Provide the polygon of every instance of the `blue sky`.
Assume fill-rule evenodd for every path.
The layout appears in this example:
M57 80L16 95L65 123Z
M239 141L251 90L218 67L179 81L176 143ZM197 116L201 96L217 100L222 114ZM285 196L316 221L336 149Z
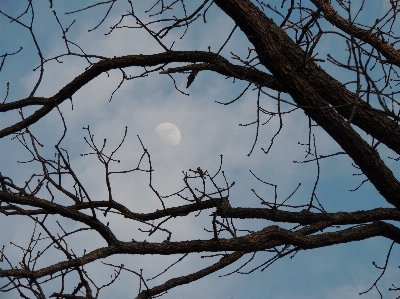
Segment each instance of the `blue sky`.
M177 86L191 96L186 96L175 90L172 80L166 75L154 73L147 77L125 82L109 103L110 95L122 79L119 70L101 75L73 96L73 110L70 102L64 102L60 108L67 123L68 131L62 146L69 151L72 165L92 197L98 200L107 197L103 169L94 156L84 157L79 156L90 151L83 138L88 135L81 128L89 125L98 143L107 138L110 150L121 140L125 126L129 126L127 138L117 156L122 162L113 169L127 169L135 167L141 154L141 147L136 136L139 135L151 155L154 170L154 186L164 196L182 188L182 172L199 167L212 173L218 170L220 155L224 155L223 168L229 182L235 181L230 198L232 206L261 207L251 188L266 200L273 200L274 188L262 184L251 175L249 170L265 181L278 185L278 201L283 201L301 183L301 187L290 200L290 204L303 204L309 201L317 174L316 163L301 164L292 162L304 160L306 147L297 144L308 142L308 119L301 110L284 116L282 131L268 155L263 154L261 147L266 148L279 126L279 121L276 117L261 128L259 140L251 156L247 157L255 137L256 127L239 125L255 121L257 92L249 92L231 106L218 105L215 101L228 102L236 97L246 85L209 72L200 73L190 88L186 89L186 75L175 75ZM382 237L366 241L298 253L295 257L282 259L263 272L257 271L248 275L235 274L218 278L240 266L240 261L228 268L194 283L171 290L162 298L325 298L380 298L374 290L360 297L358 293L367 290L381 273L372 266L372 260L383 266L390 243ZM88 33L104 16L106 5L78 14L64 16L63 12L95 3L91 1L54 1L54 7L64 27L76 19L68 34L69 39L81 46L86 53L112 56L155 53L163 51L144 31L123 29L114 31L111 35L104 35L128 8L126 1L118 1L114 10L98 30ZM368 182L356 192L348 192L358 186L362 179L354 174L349 157L337 156L331 159L321 160L321 176L316 192L320 201L328 212L349 211L389 206ZM8 102L27 97L38 77L38 72L31 72L38 64L38 58L27 30L0 18L0 54L14 52L23 46L22 53L7 58L0 74L0 98L4 97L6 82L11 82ZM213 6L208 15L206 25L201 20L192 25L184 38L180 39L182 31L173 32L163 41L168 45L175 41L174 50L218 50L232 29L234 23L225 17L217 7ZM112 181L115 199L137 212L149 212L162 207L148 187L148 176L134 173L116 177ZM45 57L52 57L65 52L60 30L46 1L34 1L35 17L34 30ZM35 96L50 96L82 72L87 65L82 58L69 57L61 59L63 63L51 62L45 65L45 77ZM0 141L0 161L0 172L22 183L28 179L31 173L40 170L37 165L16 163L28 159L27 152L18 142L8 137ZM63 134L60 116L54 111L30 128L45 147L41 149L43 154L52 157L55 144ZM211 237L202 229L211 227L207 211L199 216L176 220L166 225L173 231L173 241ZM135 271L143 267L146 278L155 276L180 257L137 257L120 256L109 258L106 262L123 263ZM22 219L0 217L2 226L10 229L0 235L0 245L8 245L10 241L23 246L28 240L32 222ZM211 263L215 259L201 259L199 254L187 258L161 277L148 283L156 285L172 277L191 273ZM125 273L116 284L101 292L100 299L117 293L121 298L136 295L138 278ZM147 237L138 231L139 225L110 216L107 220L120 238L143 240ZM172 122L181 129L182 142L176 147L163 143L156 134L155 127L162 122ZM386 298L397 297L387 291L390 284L398 282L400 256L395 246L390 261L390 267L379 285ZM318 154L331 154L341 149L320 128L314 128ZM100 238L82 234L70 239L76 253L105 245ZM237 30L222 55L230 59L230 50L239 55L246 55L249 44L243 34ZM332 35L316 49L322 59L329 53L345 60L345 52L340 52L340 42ZM86 266L98 283L106 282L113 270L97 263ZM13 15L21 13L26 6L25 1L0 2L0 10ZM381 6L367 1L370 6L360 18L372 22L376 17L368 14L383 12L388 0ZM239 221L234 223L240 229L257 229L271 224L264 221ZM352 77L327 62L321 65L333 76L339 79ZM258 253L254 261L245 269L250 270L272 257L266 253ZM260 100L264 109L276 111L276 101L265 96ZM0 124L2 128L14 122L19 115L1 115ZM133 1L139 16L147 5L146 1ZM166 199L166 205L171 206L182 204L177 197ZM141 69L126 69L128 74L140 74ZM161 241L165 236L157 233L151 241ZM56 255L48 257L44 264L58 260ZM70 229L78 227L64 220L64 225ZM392 153L382 147L384 158ZM18 258L18 251L9 253L14 259ZM279 6L281 1L268 1ZM389 162L395 172L396 163ZM26 116L34 110L25 109Z

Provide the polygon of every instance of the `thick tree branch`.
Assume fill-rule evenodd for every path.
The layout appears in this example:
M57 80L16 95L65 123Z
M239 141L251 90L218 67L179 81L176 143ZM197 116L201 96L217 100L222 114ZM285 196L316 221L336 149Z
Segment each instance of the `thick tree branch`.
M179 67L169 68L160 72L160 74L168 74L182 72L191 70L200 71L207 70L215 72L225 76L247 81L262 86L270 88L274 90L286 93L289 91L283 86L271 75L258 70L258 69L251 67L246 67L233 64L227 61L215 63L201 63Z
M292 212L266 208L235 208L229 207L222 205L217 211L217 215L223 218L250 219L264 219L277 222L297 223L303 225L308 225L324 221L331 221L333 225L350 225L361 224L373 221L388 220L400 221L400 211L394 208L392 209L378 208L366 211L345 212L327 213L314 213L307 210L304 210L300 212Z
M353 36L362 41L369 44L385 57L387 58L386 63L390 63L396 65L400 68L400 54L399 50L394 49L394 47L390 44L373 33L373 27L371 30L367 30L359 28L350 22L346 20L342 17L336 12L328 1L320 0L310 0L314 5L324 13L324 18L331 23L331 24L345 32L351 36Z
M298 212L293 212L267 208L232 208L227 198L215 198L191 204L168 208L150 213L137 213L133 212L120 203L113 201L98 201L86 202L64 207L63 208L74 211L85 210L91 208L103 208L112 209L120 213L126 218L141 221L146 221L155 220L170 216L174 217L185 216L190 213L217 207L216 215L223 218L248 219L263 219L278 222L297 223L303 225L308 225L323 221L331 221L333 225L349 225L360 224L372 221L389 220L400 221L400 212L398 209L380 208L364 211L347 212L325 213L315 213L305 210ZM54 209L16 210L11 206L4 206L0 208L6 215L35 215L58 214L58 210ZM12 201L12 202L21 204L21 201Z
M223 63L227 61L219 55L207 52L194 51L190 52L182 51L178 52L171 51L152 55L130 55L121 57L106 59L100 61L94 64L88 69L65 86L55 95L47 99L39 98L41 102L47 103L31 115L23 120L9 127L5 128L0 131L0 138L19 131L35 123L57 106L74 95L77 91L95 78L101 74L110 70L134 66L147 67L176 62L188 62L193 63L197 62L218 63ZM0 104L0 112L5 112L14 109L38 103L37 99L28 98L15 102L17 103Z
M382 222L375 222L371 224L350 228L335 232L330 232L313 235L306 235L281 228L277 226L271 226L246 236L229 239L207 240L197 240L177 242L164 242L160 243L140 242L119 242L113 245L95 250L81 257L58 263L51 266L34 271L23 269L0 270L0 277L38 278L53 274L65 269L82 266L96 260L117 254L151 254L166 255L187 253L194 252L210 252L233 251L253 252L263 250L277 246L277 241L283 244L289 244L304 249L310 249L323 247L355 241L359 241L373 237L380 236L385 237L394 241L400 244L400 229L390 224ZM330 222L323 222L322 228L329 226Z
M208 69L229 76L244 80L285 93L289 91L286 85L270 74L266 74L254 68L239 66L231 63L221 56L210 52L194 51L169 51L169 52L151 55L132 55L102 60L95 64L64 87L56 94L49 98L37 97L24 99L10 103L0 104L0 113L33 105L45 105L30 116L15 124L0 131L0 138L17 132L35 123L64 101L70 98L81 88L102 73L114 69L136 66L142 67L179 62L205 63L199 65L198 69ZM312 109L326 109L332 106L342 107L337 109L342 116L348 119L352 114L354 104L359 107L352 120L353 123L378 140L379 140L400 155L400 127L396 122L363 101L354 102L355 94L344 88L341 83L331 77L311 61L307 61L307 66L313 65L313 72L309 71L307 75L316 84L315 89L326 100L321 107L314 107L308 102L297 104ZM298 63L304 62L304 53L301 53ZM160 72L165 73L174 72L175 68ZM289 39L292 44L298 47Z
M297 104L321 109L303 109L306 113L332 137L355 162L376 188L388 202L400 209L400 183L379 156L378 152L374 149L355 132L351 126L333 110L322 109L337 100L337 95L343 96L350 94L345 88L315 64L300 47L291 40L287 34L253 4L248 0L215 0L216 4L233 19L254 46L261 63L268 68L278 81L289 89L289 93ZM396 130L400 132L400 127L396 124L391 133ZM354 99L347 98L346 103L351 103ZM357 111L353 119L359 117ZM336 104L344 104L342 100ZM383 134L387 135L387 131Z
M41 208L45 210L49 211L49 214L57 214L85 224L95 230L105 239L108 244L112 244L118 241L116 237L109 228L98 220L83 213L67 207L62 206L58 204L42 199L32 196L27 196L17 195L1 191L0 194L0 201L4 203L12 203L21 205L25 205L33 207Z
M149 213L137 213L133 212L121 204L115 201L98 201L84 202L64 207L63 208L73 211L84 210L92 208L107 208L107 210L113 209L121 214L126 218L135 220L144 221L154 220L166 217L173 216L171 217L185 216L190 213L220 206L223 201L228 200L225 198L216 198L214 199L210 199L191 204L168 208ZM48 208L31 210L24 209L23 211L17 210L12 206L2 206L0 209L5 214L10 216L13 215L35 215L58 214L60 210L54 209L46 209ZM8 202L11 202L21 204L21 201L14 201L8 197ZM38 204L33 206L38 207ZM1 198L1 192L0 194L0 200ZM37 198L33 198L34 201Z

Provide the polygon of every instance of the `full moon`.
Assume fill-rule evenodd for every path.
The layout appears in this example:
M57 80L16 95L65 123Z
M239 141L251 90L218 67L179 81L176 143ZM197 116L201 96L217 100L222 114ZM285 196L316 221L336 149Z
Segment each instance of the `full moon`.
M179 128L175 125L171 123L162 123L157 126L155 130L161 139L170 144L175 146L179 144L181 140L181 134Z

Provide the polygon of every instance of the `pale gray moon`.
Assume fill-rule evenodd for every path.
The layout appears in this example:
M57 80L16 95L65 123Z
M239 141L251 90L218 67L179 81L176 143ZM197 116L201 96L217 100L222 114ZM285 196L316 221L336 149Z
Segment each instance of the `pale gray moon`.
M156 132L162 140L170 144L175 146L179 144L181 140L181 133L178 127L175 125L171 123L160 123L155 129Z

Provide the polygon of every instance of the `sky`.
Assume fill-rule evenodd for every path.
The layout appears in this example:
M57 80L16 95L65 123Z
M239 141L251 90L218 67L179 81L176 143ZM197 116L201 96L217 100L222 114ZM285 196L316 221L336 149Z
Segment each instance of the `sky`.
M106 148L110 153L121 140L128 126L126 140L115 156L122 162L111 166L114 171L135 168L143 152L137 135L150 153L154 171L153 184L160 194L167 195L183 188L183 172L200 167L212 174L219 169L220 155L223 155L223 168L228 182L236 182L229 194L232 207L262 207L252 190L266 200L274 200L274 188L255 179L250 170L264 181L277 186L278 202L283 202L302 183L288 203L298 205L308 203L318 174L316 163L293 163L305 160L307 147L302 145L308 141L308 119L301 110L283 116L283 129L275 139L270 152L266 156L260 148L268 148L271 139L279 128L279 119L274 117L260 128L257 144L249 157L257 130L254 125L240 126L256 121L257 91L250 91L232 105L221 105L215 102L228 102L236 98L248 84L208 72L201 72L190 87L186 90L186 75L174 75L178 88L189 95L183 94L176 90L170 77L155 72L144 78L127 81L110 97L121 81L121 71L114 70L101 75L77 92L71 102L65 101L60 107L68 129L61 146L69 152L71 164L93 199L100 200L107 197L103 168L94 155L83 156L91 151L84 139L88 132L81 128L89 126L98 146L107 138ZM390 243L381 237L370 240L302 252L278 261L264 271L258 270L250 274L234 274L222 277L241 266L250 256L246 257L232 266L193 283L170 290L163 298L325 298L380 298L374 290L363 296L357 294L369 289L381 272L371 264L383 265ZM132 54L146 54L162 52L161 47L142 30L121 29L105 35L129 7L127 1L118 0L108 18L95 31L87 32L100 22L107 10L107 4L78 14L63 14L97 2L91 1L54 1L54 8L64 28L76 19L67 36L87 53L111 57ZM368 182L356 192L349 192L361 183L362 177L352 175L356 172L348 157L338 156L320 161L321 172L316 194L327 212L363 210L389 206ZM0 54L16 52L22 45L21 53L7 58L0 73L0 99L6 94L6 82L11 82L8 103L28 96L38 77L38 57L28 30L0 17ZM219 50L235 24L214 5L207 15L207 24L200 21L193 24L181 40L183 30L172 31L163 41L169 46L175 40L173 50ZM137 212L150 212L163 207L148 187L148 174L135 172L111 177L114 199ZM44 57L53 57L65 53L61 32L47 1L32 1L35 12L33 28ZM38 164L16 162L29 160L29 153L14 139L6 136L0 142L0 163L0 172L20 183L41 170ZM82 58L67 57L46 64L43 82L35 95L49 97L83 71L87 65ZM172 241L212 237L203 228L211 229L208 210L196 217L178 218L165 225L173 231ZM59 113L54 111L29 128L43 145L42 154L50 158L54 153L54 146L64 133ZM117 256L108 258L106 262L126 265L135 270L143 269L146 279L156 276L181 256L143 257ZM32 222L22 218L0 217L1 226L9 228L0 235L0 246L11 243L26 245L32 230ZM170 278L190 273L215 262L216 258L200 258L203 254L193 254L172 268L164 275L149 281L149 285L157 285ZM149 237L137 230L143 226L111 216L106 219L119 238L154 241L166 239L162 233ZM112 295L121 298L134 297L138 290L138 278L125 272L114 285L101 291L100 299ZM390 261L390 266L378 286L387 299L397 295L387 291L391 283L398 283L400 256L395 245ZM68 239L76 253L106 245L101 239L89 233L82 233ZM221 54L232 61L231 52L244 58L250 45L238 29ZM174 123L181 131L181 142L176 146L165 143L154 130L162 122ZM341 150L321 129L313 127L318 153L324 156ZM322 59L330 52L340 59L345 59L345 52L340 52L341 41L331 36L316 49ZM107 282L113 270L99 263L87 264L87 270L99 284ZM13 15L21 14L27 6L26 1L0 1L0 10ZM380 6L367 0L368 8L360 20L370 22L382 14L389 1ZM266 221L252 220L235 220L236 228L257 230L272 223ZM327 62L321 65L334 77L342 80L351 79L351 75ZM259 253L242 271L249 271L271 258L269 253ZM260 101L263 109L277 111L276 100L264 95ZM18 113L8 113L0 118L1 129L18 120ZM142 16L149 2L133 1L137 13ZM165 199L167 207L183 204L176 196ZM58 260L60 256L55 253L46 257L43 266ZM64 227L71 230L80 227L65 220L60 220ZM5 253L15 260L21 255L17 249ZM129 68L127 74L139 74L144 70ZM187 11L192 11L197 1L187 3ZM396 163L388 159L389 165L396 175ZM382 147L382 156L394 155ZM47 285L48 290L58 291L57 286ZM281 1L267 1L280 7ZM23 109L26 116L35 110ZM12 294L5 294L3 298L13 298ZM283 104L282 109L288 111L290 107ZM25 16L21 22L30 22Z

